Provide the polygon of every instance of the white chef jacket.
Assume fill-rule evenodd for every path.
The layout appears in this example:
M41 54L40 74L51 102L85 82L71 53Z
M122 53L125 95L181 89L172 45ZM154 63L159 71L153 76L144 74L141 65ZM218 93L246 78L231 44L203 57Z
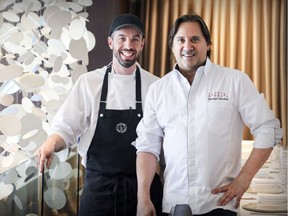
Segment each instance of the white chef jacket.
M98 116L99 106L102 87L104 76L107 68L105 65L104 67L81 75L73 87L70 93L56 114L50 128L49 134L59 134L64 140L67 147L77 143L79 138L78 151L82 158L82 164L86 167L86 157L88 149L95 132ZM136 69L132 75L127 75L115 74L112 66L112 70L108 77L108 90L106 106L107 109L123 109L136 108L136 78L135 80ZM140 70L141 78L141 89L142 105L144 108L144 101L148 89L150 85L159 78L141 68L139 64L137 64Z
M279 143L282 136L279 120L274 117L273 113L268 107L263 95L259 93L247 75L242 72L213 64L208 58L205 66L200 67L197 71L192 85L175 69L150 86L147 94L144 115L137 128L138 137L134 144L139 152L149 152L155 154L158 160L162 143L165 157L166 168L164 172L164 181L163 212L169 213L172 206L179 204L189 204L192 209L193 214L203 214L219 207L233 211L237 211L234 207L236 199L224 206L217 206L217 201L223 194L211 194L211 190L217 187L223 186L231 182L239 174L241 163L241 144L244 123L248 126L255 137L254 148L270 148Z

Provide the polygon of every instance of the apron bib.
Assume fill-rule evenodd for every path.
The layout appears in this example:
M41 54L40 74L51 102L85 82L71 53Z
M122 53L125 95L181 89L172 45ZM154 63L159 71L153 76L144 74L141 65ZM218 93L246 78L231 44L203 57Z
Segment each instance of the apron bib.
M137 201L136 155L136 148L130 144L137 138L136 128L142 116L141 81L139 68L137 66L136 75L136 109L122 110L110 110L106 109L106 101L108 89L108 75L111 71L112 63L107 68L104 78L102 90L97 124L94 136L87 153L86 176L80 206L80 216L111 216L119 215L132 216L136 215ZM153 183L154 188L157 184L157 188L161 186L161 194L162 192L162 186L158 175L155 181L158 183Z

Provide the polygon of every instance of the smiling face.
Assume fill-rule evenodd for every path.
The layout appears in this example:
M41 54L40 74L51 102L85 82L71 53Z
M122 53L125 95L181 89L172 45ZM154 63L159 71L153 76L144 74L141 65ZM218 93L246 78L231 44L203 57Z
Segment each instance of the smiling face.
M194 22L188 21L190 22L184 22L180 24L177 32L173 40L172 47L172 51L178 64L181 73L188 74L195 73L200 66L204 65L207 57L207 52L210 48L210 45L208 45L204 37L198 22Z
M121 66L125 68L129 68L134 65L142 50L144 45L144 39L141 33L136 29L132 27L124 27L112 33L111 37L108 37L108 42L109 46L113 51L113 64L118 62Z

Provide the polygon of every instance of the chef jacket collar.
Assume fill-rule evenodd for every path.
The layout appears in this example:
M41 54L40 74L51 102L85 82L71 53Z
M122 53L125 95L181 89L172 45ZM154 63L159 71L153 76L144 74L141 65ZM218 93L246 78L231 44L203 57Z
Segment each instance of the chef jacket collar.
M198 72L203 73L204 71L204 75L207 77L209 73L209 68L210 70L211 64L212 64L210 59L207 57L205 65L200 67L197 69L197 74ZM173 69L180 73L178 64L177 63L175 64Z
M140 70L141 68L141 67L139 63L137 61L136 63L136 67L132 74L131 75L135 74L137 69L138 66ZM111 69L111 73L114 74L116 74L113 68L113 66ZM106 67L106 68L111 65L112 66L112 63L111 61Z

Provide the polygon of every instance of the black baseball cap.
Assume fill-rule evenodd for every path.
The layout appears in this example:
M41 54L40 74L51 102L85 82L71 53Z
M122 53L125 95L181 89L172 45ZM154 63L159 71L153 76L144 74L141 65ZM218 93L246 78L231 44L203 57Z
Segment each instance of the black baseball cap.
M109 34L110 37L114 31L118 30L123 27L130 26L134 27L135 28L139 31L140 31L144 38L145 33L144 32L144 26L141 20L136 16L132 14L122 14L118 16L113 20L113 21L110 27Z

